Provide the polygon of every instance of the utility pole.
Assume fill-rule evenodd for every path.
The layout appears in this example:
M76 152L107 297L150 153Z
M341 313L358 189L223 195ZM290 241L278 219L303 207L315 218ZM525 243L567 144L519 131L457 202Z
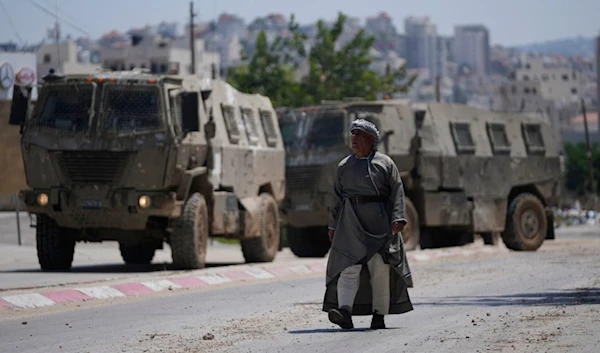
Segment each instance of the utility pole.
M60 72L61 61L60 56L60 31L58 19L58 13L57 0L55 2L55 27L56 31L55 36L55 41L57 52L57 63L56 72Z
M436 102L440 103L440 76L438 75L435 80L435 88Z
M595 211L596 206L597 190L594 175L592 155L589 138L588 124L587 119L585 107L585 103L583 98L581 98L582 111L583 115L585 133L586 147L586 155L588 163L589 181L592 190L593 196L593 207Z
M194 24L194 18L196 15L194 12L193 5L193 1L190 1L190 39L191 61L191 75L195 75L196 72L195 67L195 45Z

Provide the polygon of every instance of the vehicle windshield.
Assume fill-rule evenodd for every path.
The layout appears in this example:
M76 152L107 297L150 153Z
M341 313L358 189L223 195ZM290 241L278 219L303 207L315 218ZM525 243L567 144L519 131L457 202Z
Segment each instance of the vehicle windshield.
M76 132L87 131L89 125L90 115L94 92L94 87L90 84L62 84L44 87L40 96L39 102L41 102L38 109L37 120L37 126Z
M305 118L300 112L294 111L290 111L279 117L279 125L284 145L288 149L293 149L299 146L299 138L300 128Z
M155 131L162 128L162 106L160 98L160 92L158 86L132 86L113 84L105 85L102 98L102 106L100 114L101 128L103 132L119 134L124 133L137 133L142 132Z
M328 148L342 146L344 145L344 134L348 131L345 122L344 110L325 110L317 113L310 118L311 122L307 137L306 142L308 148Z

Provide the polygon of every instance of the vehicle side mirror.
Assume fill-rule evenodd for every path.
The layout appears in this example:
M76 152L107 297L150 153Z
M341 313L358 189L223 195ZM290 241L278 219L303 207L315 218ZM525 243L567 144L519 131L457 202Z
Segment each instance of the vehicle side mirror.
M182 126L183 133L199 131L200 130L199 117L199 97L197 92L181 92L181 104Z
M426 112L425 110L418 110L414 112L415 118L415 125L417 130L419 130L422 128Z
M9 120L9 125L21 125L21 126L25 123L27 116L29 104L29 99L31 94L32 88L31 86L14 85L12 101Z
M216 133L216 125L214 122L213 111L211 106L209 113L209 121L204 125L205 135L206 139L209 140L215 137Z

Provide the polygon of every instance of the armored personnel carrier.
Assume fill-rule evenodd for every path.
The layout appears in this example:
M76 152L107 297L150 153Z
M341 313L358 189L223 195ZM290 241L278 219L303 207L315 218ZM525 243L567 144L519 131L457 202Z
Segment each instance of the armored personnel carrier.
M127 264L145 264L151 262L155 253L166 241L171 247L173 264L179 269L196 269L204 266L209 237L226 237L239 239L246 262L268 262L273 260L279 248L280 236L279 204L285 196L284 151L276 114L268 97L239 92L225 82L188 76L152 75L146 71L102 72L86 75L68 75L50 74L44 78L34 109L28 96L32 88L16 86L10 121L22 126L22 152L29 189L19 193L30 214L35 215L37 248L40 266L45 270L63 270L71 267L76 241L118 241L122 257Z
M491 112L459 104L435 103L417 107L400 100L373 101L328 103L318 106L278 110L279 122L286 150L286 197L282 205L286 220L288 241L293 252L300 257L321 257L328 252L330 244L327 238L327 221L329 198L337 163L351 152L348 128L353 119L364 118L374 123L381 132L380 151L392 157L401 173L407 198L406 206L409 222L402 235L407 250L465 244L472 241L474 234L480 234L487 244L495 243L500 235L508 248L515 250L537 250L545 239L554 239L552 206L556 206L561 176L558 147L548 118L541 114Z

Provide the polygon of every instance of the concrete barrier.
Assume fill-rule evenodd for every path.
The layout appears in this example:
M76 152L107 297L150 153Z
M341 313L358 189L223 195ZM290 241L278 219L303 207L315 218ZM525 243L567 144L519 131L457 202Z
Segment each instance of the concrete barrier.
M27 188L22 156L21 152L19 126L8 125L9 120L11 101L0 100L0 211L10 211L15 209L12 196L22 189Z

